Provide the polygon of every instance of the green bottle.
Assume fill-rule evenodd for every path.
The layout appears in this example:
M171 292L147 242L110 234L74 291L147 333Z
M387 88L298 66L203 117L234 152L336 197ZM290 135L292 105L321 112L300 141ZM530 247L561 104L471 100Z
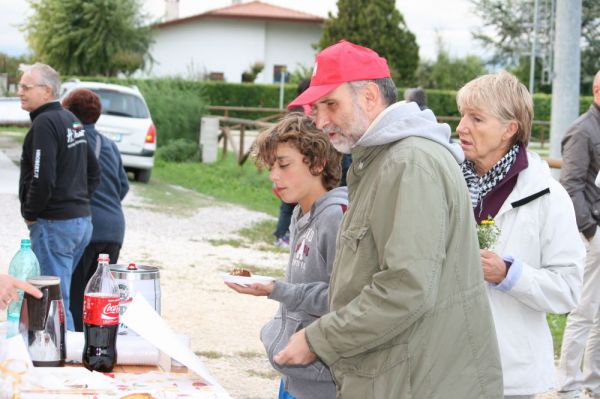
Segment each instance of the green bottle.
M31 248L31 243L29 239L21 239L21 248L14 256L11 261L9 267L9 275L21 280L25 281L30 278L40 275L40 268L38 260ZM9 338L17 334L19 329L19 322L21 310L21 306L24 294L22 290L19 290L19 299L11 303L8 307L7 321L8 321L7 337Z

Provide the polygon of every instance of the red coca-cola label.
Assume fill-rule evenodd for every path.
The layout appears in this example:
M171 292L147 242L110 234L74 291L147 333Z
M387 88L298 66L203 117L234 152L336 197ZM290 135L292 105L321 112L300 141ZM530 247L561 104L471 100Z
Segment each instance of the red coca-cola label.
M101 326L106 326L117 325L119 322L119 303L120 301L118 296L109 296L101 294L88 294L84 296L83 321L85 324L89 324Z

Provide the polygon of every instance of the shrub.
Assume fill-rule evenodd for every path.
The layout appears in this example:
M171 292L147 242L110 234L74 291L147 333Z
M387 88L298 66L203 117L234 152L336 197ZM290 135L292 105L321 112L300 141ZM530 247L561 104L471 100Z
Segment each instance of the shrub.
M148 104L158 131L158 143L161 147L180 137L197 143L201 117L208 114L223 115L223 111L209 111L208 105L278 108L280 88L278 84L229 83L216 81L194 81L171 78L165 78L148 80L136 79L123 79L100 77L90 77L84 79L127 85L137 85L142 92ZM456 91L426 89L429 106L438 117L450 116L458 117L459 113L456 104ZM551 96L546 94L534 94L534 120L539 121L550 121ZM268 113L251 111L230 111L227 116L251 119L258 119L269 115ZM296 84L284 84L284 107L296 97ZM533 129L532 135L534 139L539 139L543 131L544 139L549 139L549 126L536 124ZM592 97L580 97L580 113L585 112L593 101ZM454 132L458 122L450 120L449 124ZM403 98L404 88L398 88L399 99Z
M201 87L192 87L174 79L162 79L160 80L144 80L136 82L147 102L158 132L158 142L168 144L171 140L184 139L197 142L201 118L206 112L206 103Z
M158 151L158 157L163 160L171 162L181 162L196 161L200 160L199 151L196 142L183 138L179 138L170 141L166 144L160 147Z
M182 138L197 142L200 125L201 117L207 113L205 94L203 90L203 86L195 82L172 78L156 79L125 79L101 77L86 77L81 80L90 80L129 86L134 85L138 87L145 99L157 130L158 145L160 147L175 139Z

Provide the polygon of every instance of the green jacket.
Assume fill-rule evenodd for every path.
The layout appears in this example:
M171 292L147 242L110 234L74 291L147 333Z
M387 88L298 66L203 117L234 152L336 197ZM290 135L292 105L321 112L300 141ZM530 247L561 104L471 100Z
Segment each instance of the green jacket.
M474 220L466 184L456 161L447 149L432 139L409 137L395 142L353 149L353 163L348 176L350 204L338 234L336 255L330 286L330 312L305 329L310 347L331 369L337 388L337 398L376 399L416 398L421 399L475 399L503 397L502 375L495 331L483 280Z

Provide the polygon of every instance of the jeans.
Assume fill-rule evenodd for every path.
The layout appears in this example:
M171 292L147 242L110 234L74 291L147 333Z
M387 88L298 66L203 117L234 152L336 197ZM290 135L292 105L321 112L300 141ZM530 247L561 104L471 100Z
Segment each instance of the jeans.
M91 216L62 220L51 220L38 218L36 222L29 226L32 249L39 261L42 275L59 276L61 283L61 291L65 310L67 317L67 329L74 330L74 324L72 315L70 311L70 290L72 274L85 248L91 239L92 231Z
M568 317L564 333L558 372L560 391L571 391L584 388L590 389L594 395L600 394L600 319L599 315L600 303L600 230L598 230L591 241L582 236L583 241L587 249L586 262L584 270L582 295L578 306L572 311ZM583 371L581 367L583 362Z
M280 388L278 396L278 399L296 399L286 391L285 388L283 378L280 383Z
M278 239L284 237L288 232L291 221L291 217L296 204L289 204L281 201L280 210L279 216L275 232L272 234Z

